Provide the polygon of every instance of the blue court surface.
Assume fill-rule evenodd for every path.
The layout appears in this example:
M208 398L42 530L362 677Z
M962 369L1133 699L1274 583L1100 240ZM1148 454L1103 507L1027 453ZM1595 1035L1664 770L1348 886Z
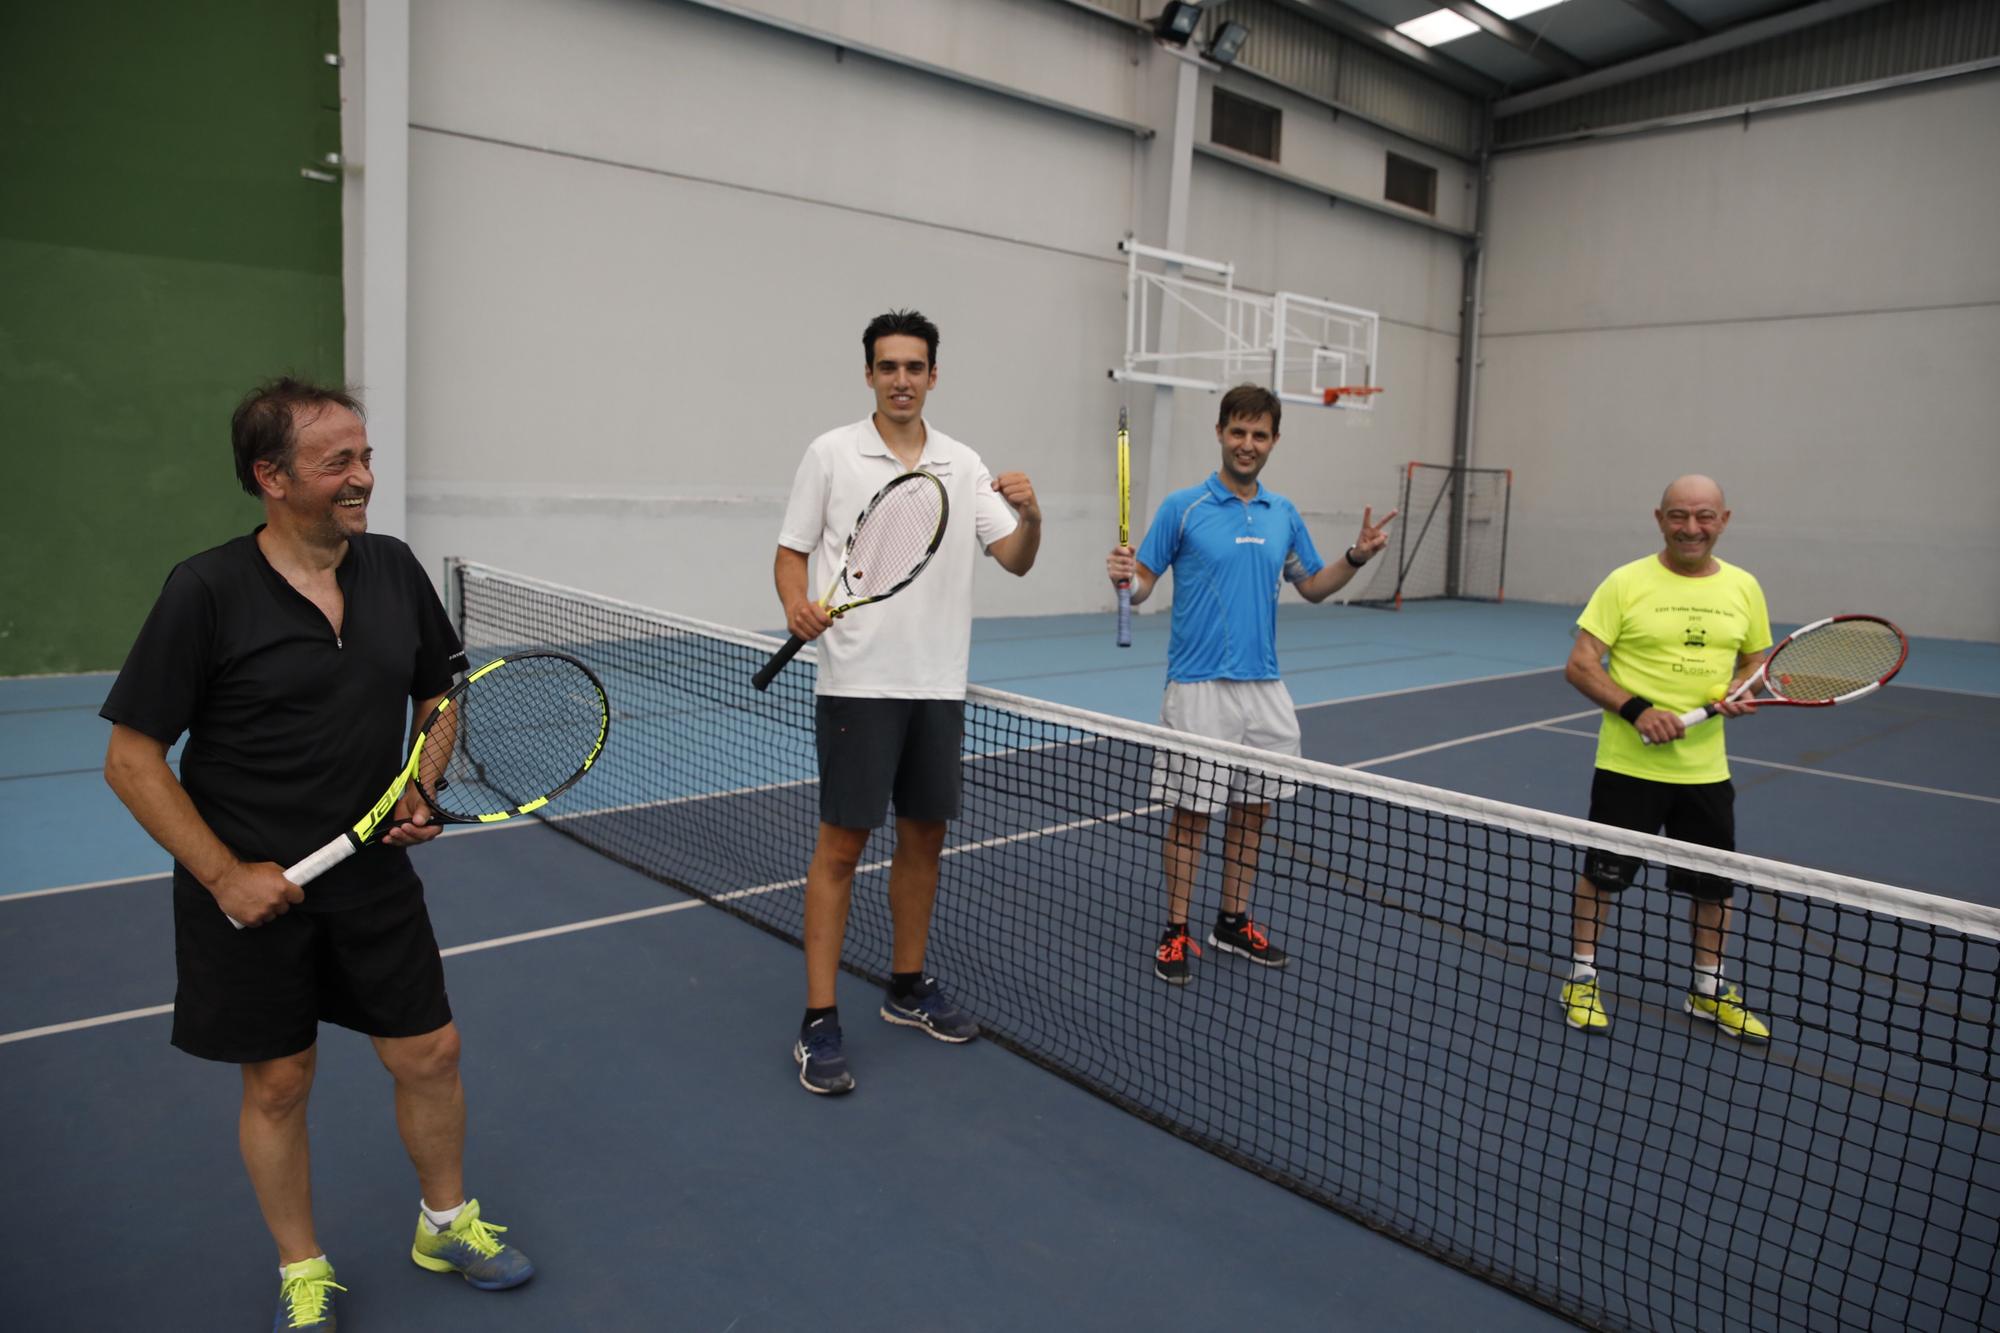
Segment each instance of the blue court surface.
M1158 986L1146 955L1159 886L1148 876L1165 822L1132 755L1081 733L1023 735L977 720L968 739L968 816L949 844L930 963L998 1037L956 1049L877 1021L875 988L843 975L840 1001L860 1091L836 1102L806 1096L787 1054L803 991L794 931L814 792L808 754L774 717L732 706L650 707L615 664L604 672L620 712L602 774L565 821L452 835L419 853L467 1051L471 1188L542 1269L523 1291L482 1296L407 1261L415 1188L395 1134L387 1079L356 1035L326 1029L314 1106L316 1215L344 1285L343 1327L417 1329L470 1319L493 1329L1104 1328L1542 1328L1566 1321L1309 1201L1387 1200L1386 1228L1439 1254L1487 1253L1568 1308L1617 1324L1659 1307L1690 1327L1764 1327L1763 1274L1824 1326L1978 1328L2000 1325L2000 1125L1993 1114L1995 948L1989 940L1930 942L1911 971L1915 931L1774 896L1746 905L1741 957L1751 975L1799 952L1824 960L1766 988L1778 1037L1768 1048L1722 1044L1669 1003L1684 954L1632 957L1612 1038L1592 1047L1564 1029L1554 1006L1566 885L1526 843L1479 849L1354 804L1279 801L1259 910L1296 963L1265 973L1211 954L1185 991ZM235 1075L166 1046L173 966L162 857L102 787L102 676L0 683L6 879L0 889L0 1144L0 1328L97 1330L138 1309L152 1329L252 1328L273 1298L270 1247L234 1149ZM1280 648L1311 758L1566 815L1583 813L1598 714L1560 679L1573 609L1421 604L1398 613L1287 607ZM1985 863L2000 822L2000 646L1920 642L1896 684L1851 708L1773 710L1730 727L1743 851L1952 898L2000 904ZM1130 651L1111 647L1108 616L995 621L976 628L974 679L1001 689L1144 721L1158 710L1167 621L1144 616ZM857 880L849 962L876 971L886 930L880 863ZM765 931L578 845L670 867ZM694 741L708 785L661 778L653 753ZM1908 1033L1879 1067L1849 1067L1870 1025ZM1852 970L1871 999L1850 1015L1832 1011ZM1501 902L1490 886L1519 877L1546 892ZM1621 1272L1627 1250L1652 1256L1651 1274ZM1826 1039L1787 1044L1785 1025Z

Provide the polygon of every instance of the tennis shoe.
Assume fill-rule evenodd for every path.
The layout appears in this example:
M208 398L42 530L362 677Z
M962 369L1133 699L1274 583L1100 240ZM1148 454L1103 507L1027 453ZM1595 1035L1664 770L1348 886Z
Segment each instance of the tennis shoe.
M420 1215L411 1254L414 1261L421 1267L434 1272L458 1272L471 1286L483 1290L501 1290L519 1286L534 1276L534 1266L520 1250L497 1239L507 1228L483 1220L477 1200L468 1200L450 1226L438 1232Z
M1154 954L1154 970L1157 977L1170 985L1186 985L1190 979L1189 953L1199 956L1201 951L1184 930L1170 931L1164 935Z
M954 1044L970 1041L978 1035L979 1030L974 1018L944 994L936 978L925 975L909 994L899 999L892 991L886 993L880 1012L881 1017L892 1024L914 1027L939 1040Z
M1588 1032L1603 1031L1609 1027L1608 1012L1604 1006L1596 977L1568 982L1561 988L1560 1001L1565 1008L1565 1019L1571 1027Z
M1284 950L1271 941L1264 931L1253 921L1246 918L1241 927L1231 927L1218 922L1208 936L1208 943L1224 952L1244 957L1262 966L1282 968L1290 961Z
M855 1082L848 1069L844 1054L841 1030L835 1018L824 1015L804 1027L792 1053L800 1068L800 1084L810 1092L823 1095L841 1095L853 1090Z
M334 1269L324 1256L286 1266L282 1270L280 1295L272 1333L285 1333L296 1330L312 1330L316 1333L337 1333L337 1292L346 1290L334 1281Z
M1713 997L1690 991L1686 1000L1685 1011L1695 1017L1715 1024L1726 1035L1751 1042L1767 1042L1770 1036L1770 1028L1743 1005L1741 992L1732 984Z

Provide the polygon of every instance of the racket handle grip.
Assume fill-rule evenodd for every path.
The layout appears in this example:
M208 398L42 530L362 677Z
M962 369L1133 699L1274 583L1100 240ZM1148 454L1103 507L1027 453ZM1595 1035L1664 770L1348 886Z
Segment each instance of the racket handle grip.
M805 640L793 634L784 646L775 653L771 657L752 679L753 686L759 691L765 691L771 682L796 655L805 644Z
M360 845L351 833L343 832L322 847L283 871L283 876L295 886L303 887L329 869L354 855ZM245 928L245 924L233 917L227 917L233 927L240 930Z
M1120 581L1117 585L1116 645L1120 647L1131 647L1131 589L1129 581Z
M1684 728L1690 728L1718 714L1718 710L1715 705L1710 704L1676 715ZM1642 743L1649 746L1654 743L1650 740L1642 737Z

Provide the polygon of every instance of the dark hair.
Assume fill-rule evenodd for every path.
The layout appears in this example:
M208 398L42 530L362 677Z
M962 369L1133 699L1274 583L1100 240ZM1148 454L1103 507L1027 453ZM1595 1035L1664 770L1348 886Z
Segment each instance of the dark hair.
M1233 420L1238 418L1253 419L1266 413L1270 416L1273 436L1278 435L1281 418L1281 404L1276 395L1262 386L1253 384L1241 384L1227 391L1222 398L1217 423L1218 428L1224 428Z
M263 495L255 473L258 462L272 462L289 472L293 465L300 409L313 408L309 421L330 406L340 406L362 417L364 409L349 390L329 388L289 376L279 376L260 385L247 394L235 410L230 424L236 474L243 490L255 499Z
M876 341L884 336L904 335L922 338L926 342L928 359L932 368L936 367L939 332L936 326L916 310L891 310L870 321L863 333L864 353L864 365L873 368Z

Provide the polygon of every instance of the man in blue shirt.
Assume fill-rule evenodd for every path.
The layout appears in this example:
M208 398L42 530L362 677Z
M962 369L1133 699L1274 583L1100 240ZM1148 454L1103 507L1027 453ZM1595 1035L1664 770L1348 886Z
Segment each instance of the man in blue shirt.
M1377 525L1365 509L1360 534L1341 560L1323 565L1300 514L1290 501L1262 487L1258 478L1278 440L1281 406L1274 393L1246 383L1223 395L1216 430L1222 466L1203 483L1167 496L1136 555L1130 547L1114 547L1105 566L1113 583L1130 580L1133 605L1146 601L1161 574L1176 569L1163 726L1290 755L1300 754L1300 731L1292 700L1279 674L1275 642L1280 582L1290 582L1308 602L1319 603L1343 587L1386 543L1393 510ZM1268 803L1292 794L1286 783L1256 774L1228 771L1174 754L1162 754L1155 762L1151 799L1173 806L1172 829L1162 854L1169 895L1168 925L1155 952L1155 975L1176 986L1189 980L1188 954L1201 952L1188 937L1189 904L1212 814L1227 806L1222 907L1208 943L1266 966L1283 967L1288 957L1249 917L1249 900Z

